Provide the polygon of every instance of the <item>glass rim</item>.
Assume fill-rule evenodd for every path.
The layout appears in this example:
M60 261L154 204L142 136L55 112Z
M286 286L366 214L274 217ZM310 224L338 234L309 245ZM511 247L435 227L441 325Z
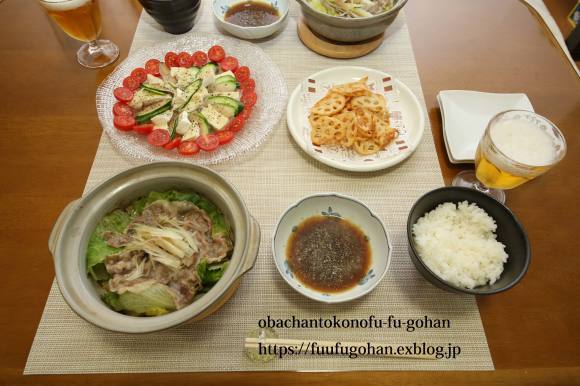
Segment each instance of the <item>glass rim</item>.
M75 1L79 1L77 0L37 0L41 3L57 4L60 3L67 3Z
M484 136L488 136L490 142L494 149L498 154L516 165L516 166L526 168L533 168L552 167L562 160L566 154L567 150L567 144L564 136L560 129L551 121L547 118L534 112L534 111L519 109L511 109L502 111L494 115L489 121L485 131ZM550 163L542 165L535 165L523 163L515 160L507 155L498 148L491 135L491 124L501 116L512 112L519 112L534 115L549 124L556 133L557 137L561 139L563 147L560 155L554 158Z

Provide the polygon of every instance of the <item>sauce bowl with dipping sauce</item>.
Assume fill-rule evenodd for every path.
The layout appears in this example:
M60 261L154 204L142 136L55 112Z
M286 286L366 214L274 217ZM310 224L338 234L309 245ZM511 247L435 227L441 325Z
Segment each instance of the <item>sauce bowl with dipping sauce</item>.
M214 0L213 5L213 10L217 25L234 36L244 39L261 39L274 34L282 28L287 17L289 9L289 5L288 0Z
M280 219L275 229L272 248L276 266L280 274L291 287L306 297L325 303L337 303L346 302L363 296L373 290L386 274L390 263L392 247L383 222L365 204L353 198L335 193L321 193L304 198L286 210Z

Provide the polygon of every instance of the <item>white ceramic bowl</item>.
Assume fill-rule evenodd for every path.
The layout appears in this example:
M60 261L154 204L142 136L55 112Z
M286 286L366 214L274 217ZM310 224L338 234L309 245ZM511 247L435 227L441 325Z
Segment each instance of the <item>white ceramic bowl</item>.
M320 193L305 198L288 208L278 221L272 241L272 248L276 266L280 274L288 284L298 292L309 298L326 303L338 303L350 301L363 296L373 290L384 277L390 264L392 247L388 235L380 218L372 212L370 208L357 199L336 193ZM359 227L369 239L371 248L371 263L367 274L352 288L342 292L326 293L309 288L295 278L286 260L286 251L287 243L294 227L306 219L318 215L340 217L348 220Z
M225 14L231 5L242 2L242 0L213 0L213 12L218 26L222 28L231 34L240 38L250 40L261 39L272 35L282 28L289 12L289 0L257 0L271 5L278 10L280 17L276 22L268 25L256 27L243 27L224 21Z

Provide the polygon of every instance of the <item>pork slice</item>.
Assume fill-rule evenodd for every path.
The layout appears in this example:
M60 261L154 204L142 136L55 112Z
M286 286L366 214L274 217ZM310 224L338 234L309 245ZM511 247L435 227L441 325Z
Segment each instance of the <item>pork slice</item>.
M225 238L223 235L219 235L214 237L209 245L209 247L206 256L208 263L213 263L220 262L225 259L228 253L232 248L232 244L230 240Z
M124 246L128 244L132 239L131 235L109 231L103 233L102 237L108 245L115 248L119 248Z
M145 208L140 216L136 218L133 222L147 225L154 226L158 225L161 217L176 217L177 213L174 207L168 202L163 200L158 201L154 202Z
M194 268L190 269L183 269L177 272L175 278L169 285L172 288L179 294L176 304L178 309L182 308L191 303L193 300L197 292L201 286L201 282Z
M183 224L183 228L193 233L197 231L201 233L209 233L211 230L212 224L211 220L205 211L201 210L197 206L193 205L187 212L181 212L180 219Z
M122 252L105 257L105 266L108 273L112 275L126 275L132 272L137 266L141 260L145 257L145 253L142 251L122 251Z
M160 283L167 284L171 282L174 278L175 272L168 267L162 264L156 263L151 263L151 269L148 274L148 278L149 277Z

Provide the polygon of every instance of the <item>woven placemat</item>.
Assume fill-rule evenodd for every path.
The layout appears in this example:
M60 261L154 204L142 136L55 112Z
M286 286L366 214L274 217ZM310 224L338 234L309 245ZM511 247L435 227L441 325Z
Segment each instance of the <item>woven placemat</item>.
M411 263L407 250L405 226L408 212L419 195L443 185L430 127L426 127L424 139L414 155L400 165L381 172L358 174L339 171L325 166L311 159L293 142L283 119L260 149L233 161L213 167L239 189L262 228L262 244L256 266L244 279L235 296L219 311L202 321L159 333L134 336L108 332L91 325L74 314L64 301L57 286L53 285L26 364L25 374L221 371L267 371L278 370L301 371L389 370L492 370L493 366L475 299L471 296L454 295L435 288L420 276ZM341 305L325 305L307 299L293 291L277 273L272 257L271 236L277 219L288 206L306 195L322 191L334 191L354 196L369 205L385 222L394 247L391 266L385 278L373 292L362 299ZM257 327L258 320L269 316L273 318L331 318L335 315L343 319L393 316L400 319L431 317L451 320L451 329L420 329L410 333L403 329L285 329L276 331L284 338L317 339L411 344L415 342L446 346L450 343L461 347L461 354L455 359L435 360L390 359L377 357L293 356L262 363L253 362L244 356L243 340L246 333ZM400 15L391 27L382 47L368 56L347 62L318 56L302 45L296 33L296 23L300 11L293 1L288 24L283 32L269 40L257 43L281 67L291 91L308 74L336 65L360 65L386 71L406 83L425 105L404 14ZM87 191L104 179L136 164L117 154L104 134L86 185ZM138 48L174 37L161 31L148 15L142 14L131 49ZM196 31L217 32L211 15L210 2L204 1L195 27Z

